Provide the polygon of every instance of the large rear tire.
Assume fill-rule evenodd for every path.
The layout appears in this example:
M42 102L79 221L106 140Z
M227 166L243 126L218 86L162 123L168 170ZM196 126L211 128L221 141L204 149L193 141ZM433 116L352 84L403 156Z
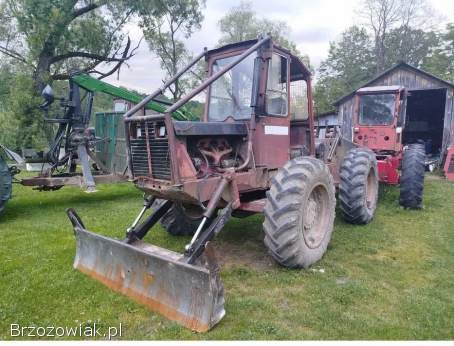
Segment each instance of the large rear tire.
M272 179L271 186L268 192L264 212L265 219L263 225L265 235L264 242L271 256L282 266L294 268L306 268L321 259L326 251L334 227L335 209L335 191L333 179L326 165L320 160L310 157L298 157L286 163Z
M165 228L169 234L176 236L193 235L197 229L203 218L202 214L203 210L199 207L190 205L184 205L180 203L175 202L165 215L161 218L160 222L161 226ZM165 202L165 200L157 199L154 203L152 207L157 206Z
M425 148L423 144L416 143L418 144L410 144L403 154L401 175L400 182L400 195L399 202L403 207L413 209L418 209L422 208L425 167Z
M9 169L7 164L4 159L0 155L0 214L4 211L7 201L11 198L12 184L12 177Z
M345 157L340 168L340 178L339 193L340 207L344 220L353 224L367 224L373 219L377 204L379 187L377 162L375 154L370 150L366 148L354 148L349 151Z

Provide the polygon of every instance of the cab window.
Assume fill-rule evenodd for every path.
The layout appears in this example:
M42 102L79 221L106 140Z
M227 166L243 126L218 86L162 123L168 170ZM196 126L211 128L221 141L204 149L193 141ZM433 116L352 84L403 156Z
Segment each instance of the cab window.
M308 110L307 83L305 80L298 80L294 81L291 81L290 86L290 120L307 120L309 115Z
M254 64L254 60L257 54L252 54L228 71L217 80L212 83L209 104L208 120L213 121L223 121L229 117L231 117L236 120L241 120L250 119L252 111L251 104L252 86L253 82ZM212 68L213 74L217 72L237 58L237 56L230 56L232 57L221 58L214 61Z
M396 94L372 94L368 95L361 95L360 99L359 114L359 123L362 125L388 125L392 124L394 117L395 104L396 98Z
M269 62L266 95L266 110L267 114L277 116L287 116L288 110L287 73L287 59L279 54L273 53L272 57Z

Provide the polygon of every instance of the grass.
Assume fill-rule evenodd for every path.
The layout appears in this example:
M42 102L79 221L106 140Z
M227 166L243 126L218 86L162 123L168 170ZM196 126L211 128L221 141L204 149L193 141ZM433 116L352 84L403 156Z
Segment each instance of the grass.
M10 339L10 323L17 323L23 326L66 326L89 325L95 321L103 327L123 324L123 339L454 339L454 184L429 178L426 182L425 209L421 211L405 211L397 205L398 188L384 186L374 222L366 226L354 226L344 223L338 214L335 230L327 255L310 270L290 270L279 267L269 260L262 242L261 216L232 220L216 240L216 246L223 249L222 277L225 288L227 314L220 324L206 334L193 333L165 319L71 268L76 245L73 234L65 213L66 208L73 207L79 212L88 228L103 234L120 238L142 204L141 193L130 184L102 185L97 194L86 194L79 189L66 187L56 192L40 192L20 186L14 186L14 198L7 204L7 210L0 218L0 339ZM147 240L180 251L189 238L170 237L157 225Z

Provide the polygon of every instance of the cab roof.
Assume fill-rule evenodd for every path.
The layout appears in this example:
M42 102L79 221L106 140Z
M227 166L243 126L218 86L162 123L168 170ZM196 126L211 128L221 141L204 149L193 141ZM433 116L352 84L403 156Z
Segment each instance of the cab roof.
M388 92L396 92L401 90L402 88L403 90L403 86L397 85L393 85L389 86L382 86L364 87L357 90L357 93L369 93Z
M291 81L305 79L311 76L311 72L310 71L301 60L300 58L291 52L291 51L276 44L274 42L271 37L271 43L273 44L273 48L275 48L291 57L290 66ZM258 39L253 39L229 44L207 51L207 57L221 53L225 51L234 50L245 50L253 45L258 42Z

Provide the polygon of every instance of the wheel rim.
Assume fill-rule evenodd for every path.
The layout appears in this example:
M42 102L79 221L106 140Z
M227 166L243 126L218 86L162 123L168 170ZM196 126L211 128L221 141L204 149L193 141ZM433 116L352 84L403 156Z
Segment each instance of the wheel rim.
M367 179L365 189L365 202L366 208L370 211L372 211L375 207L376 201L376 197L378 190L378 186L376 178L375 171L373 168L371 168L367 177Z
M316 248L320 246L328 230L329 210L329 194L327 188L322 184L314 186L314 187L309 195L305 209L303 213L303 235L306 245L310 248Z

